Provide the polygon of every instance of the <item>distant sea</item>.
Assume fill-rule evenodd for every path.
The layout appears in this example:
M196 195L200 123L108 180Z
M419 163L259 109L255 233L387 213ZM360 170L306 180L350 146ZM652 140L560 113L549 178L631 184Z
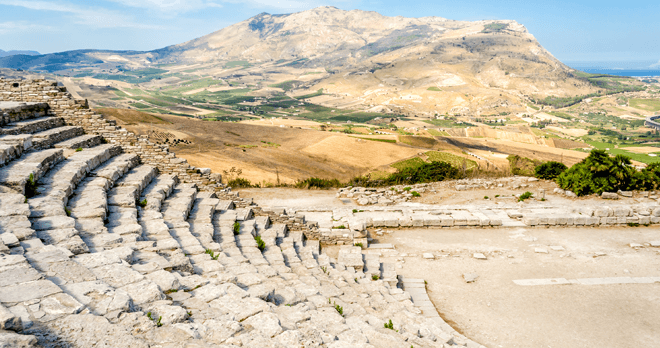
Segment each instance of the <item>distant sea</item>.
M589 73L596 74L606 74L618 76L639 77L656 76L660 76L660 70L637 70L615 69L594 69L584 68L579 70Z

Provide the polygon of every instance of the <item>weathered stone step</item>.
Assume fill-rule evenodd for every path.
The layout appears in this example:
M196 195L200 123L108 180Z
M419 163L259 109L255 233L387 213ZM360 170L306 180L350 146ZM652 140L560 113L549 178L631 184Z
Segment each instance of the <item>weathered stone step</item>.
M94 147L103 143L103 138L99 135L88 134L80 136L76 137L54 144L55 149L56 148L70 149L89 148Z
M33 149L47 148L52 146L57 143L59 143L72 138L84 135L84 131L82 127L72 126L64 126L62 127L54 128L44 131L32 134L33 136Z
M8 125L0 129L0 134L7 135L30 134L44 131L53 128L62 127L66 125L63 119L59 117L44 117L42 118L32 119L21 121L14 123Z
M63 160L63 150L59 149L49 149L31 153L23 156L0 170L0 192L16 192L21 194L25 194L25 186L31 174L35 183L52 167Z

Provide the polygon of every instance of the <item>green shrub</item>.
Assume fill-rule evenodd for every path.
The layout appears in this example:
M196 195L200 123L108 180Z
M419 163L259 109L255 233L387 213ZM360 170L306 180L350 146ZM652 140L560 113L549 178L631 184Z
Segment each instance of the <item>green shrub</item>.
M68 217L70 217L72 212L71 211L68 207L63 208L65 209L65 212Z
M294 185L298 188L308 189L313 188L325 189L332 188L339 188L344 186L339 180L335 179L330 180L313 177L298 182Z
M241 178L236 178L229 181L228 182L228 186L236 188L248 188L252 187L252 186L251 182L247 179Z
M143 208L147 206L147 202L148 203L146 198L140 201L138 201L137 205Z
M394 330L394 327L391 319L390 318L389 322L384 324L384 328L392 330Z
M631 182L631 189L646 191L656 190L660 188L660 163L654 163L649 165L641 171L636 171L633 175Z
M530 192L528 191L524 193L519 197L518 201L522 202L526 200L527 199L531 198L534 195Z
M403 189L403 190L408 192L412 190L412 188L410 187L406 187L404 188Z
M37 195L37 190L38 186L35 180L34 181L34 176L31 172L25 186L25 195L27 198L31 198Z
M421 194L416 191L412 191L411 193L413 197L421 197Z
M531 176L534 174L535 167L541 164L541 162L537 160L534 160L516 155L511 155L507 157L508 162L509 161L511 173L514 175Z
M352 211L354 214L358 212L358 210L357 209L353 209Z
M363 245L363 244L364 243L356 243L353 245L361 248L365 247Z
M487 200L490 198L488 196L484 196L484 199Z
M334 229L346 229L345 225L340 225L338 226L331 227Z
M419 167L411 168L406 168L390 175L384 180L386 184L390 185L407 184L426 183L430 182L443 181L447 179L454 179L459 177L459 170L446 162L433 162L429 163L425 163Z
M553 180L563 173L564 171L568 169L567 166L560 162L553 161L549 161L540 165L535 168L535 177L540 179L549 180Z
M622 155L618 155L615 157L610 157L605 150L592 150L589 156L569 169L564 172L555 180L562 189L571 191L580 196L592 194L600 194L603 192L615 192L619 190L629 190L632 186L633 182L637 182L640 185L650 185L654 183L648 180L656 173L655 168L637 175L629 157ZM640 176L648 176L648 178L643 178Z
M265 250L266 246L265 242L264 242L260 236L255 236L254 238L257 244L258 249L263 252Z
M233 229L234 235L238 235L240 234L240 230L241 226L239 222L235 222L233 225Z
M75 150L76 152L80 152L84 150L82 149L84 148L80 147Z
M372 275L372 280L375 281L380 279L379 275L375 274Z

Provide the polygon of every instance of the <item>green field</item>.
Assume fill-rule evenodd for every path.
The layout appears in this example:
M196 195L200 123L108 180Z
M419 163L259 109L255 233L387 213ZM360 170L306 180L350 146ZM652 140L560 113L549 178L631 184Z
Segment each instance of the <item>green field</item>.
M645 154L636 153L632 152L626 150L626 146L619 146L619 149L615 148L615 144L611 144L602 142L590 141L588 144L593 146L598 149L604 150L608 148L607 152L612 155L619 155L619 154L627 156L636 161L648 164L652 163L656 163L660 162L660 148L658 148L658 152L654 153L659 157L652 157ZM631 145L627 147L632 147Z
M465 122L457 123L457 121L449 119L442 120L440 119L435 119L431 120L424 120L425 123L431 124L435 126L446 128L460 128L475 127L475 125L468 123Z
M427 129L427 132L434 136L450 136L449 133L445 132L446 131L441 131L434 129Z
M477 163L472 160L466 159L460 156L445 152L431 151L425 153L428 157L428 161L433 162L431 161L447 162L456 167L461 168L464 162L466 165L466 169L472 169L477 167Z
M634 108L651 112L656 112L660 111L660 99L630 99L629 102L630 106Z
M428 91L434 91L439 92L443 91L439 88L434 86L432 87L427 88Z
M429 151L424 154L429 158L425 161L418 157L413 158L397 162L391 165L390 166L396 169L401 170L408 168L416 168L421 166L425 163L432 162L446 162L457 168L462 168L465 162L466 170L477 168L477 163L474 161L466 159L463 157L449 153L436 151Z

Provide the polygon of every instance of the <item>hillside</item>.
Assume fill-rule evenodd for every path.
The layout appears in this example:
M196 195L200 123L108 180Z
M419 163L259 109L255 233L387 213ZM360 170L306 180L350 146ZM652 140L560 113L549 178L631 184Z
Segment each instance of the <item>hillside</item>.
M573 74L572 70L552 56L522 25L514 21L455 21L439 17L409 18L383 16L377 13L357 10L345 11L332 7L320 7L315 9L287 15L261 14L195 40L149 52L84 50L37 56L19 56L0 58L0 67L35 70L77 77L90 76L103 80L123 80L115 76L138 75L130 72L155 68L164 69L158 76L125 80L131 84L164 79L163 85L177 84L185 73L205 76L242 78L247 75L253 79L241 83L252 84L292 81L301 95L322 90L333 97L321 103L327 106L349 105L356 109L415 115L433 116L437 113L474 114L526 111L526 104L530 97L570 96L594 93L597 88L588 81Z

